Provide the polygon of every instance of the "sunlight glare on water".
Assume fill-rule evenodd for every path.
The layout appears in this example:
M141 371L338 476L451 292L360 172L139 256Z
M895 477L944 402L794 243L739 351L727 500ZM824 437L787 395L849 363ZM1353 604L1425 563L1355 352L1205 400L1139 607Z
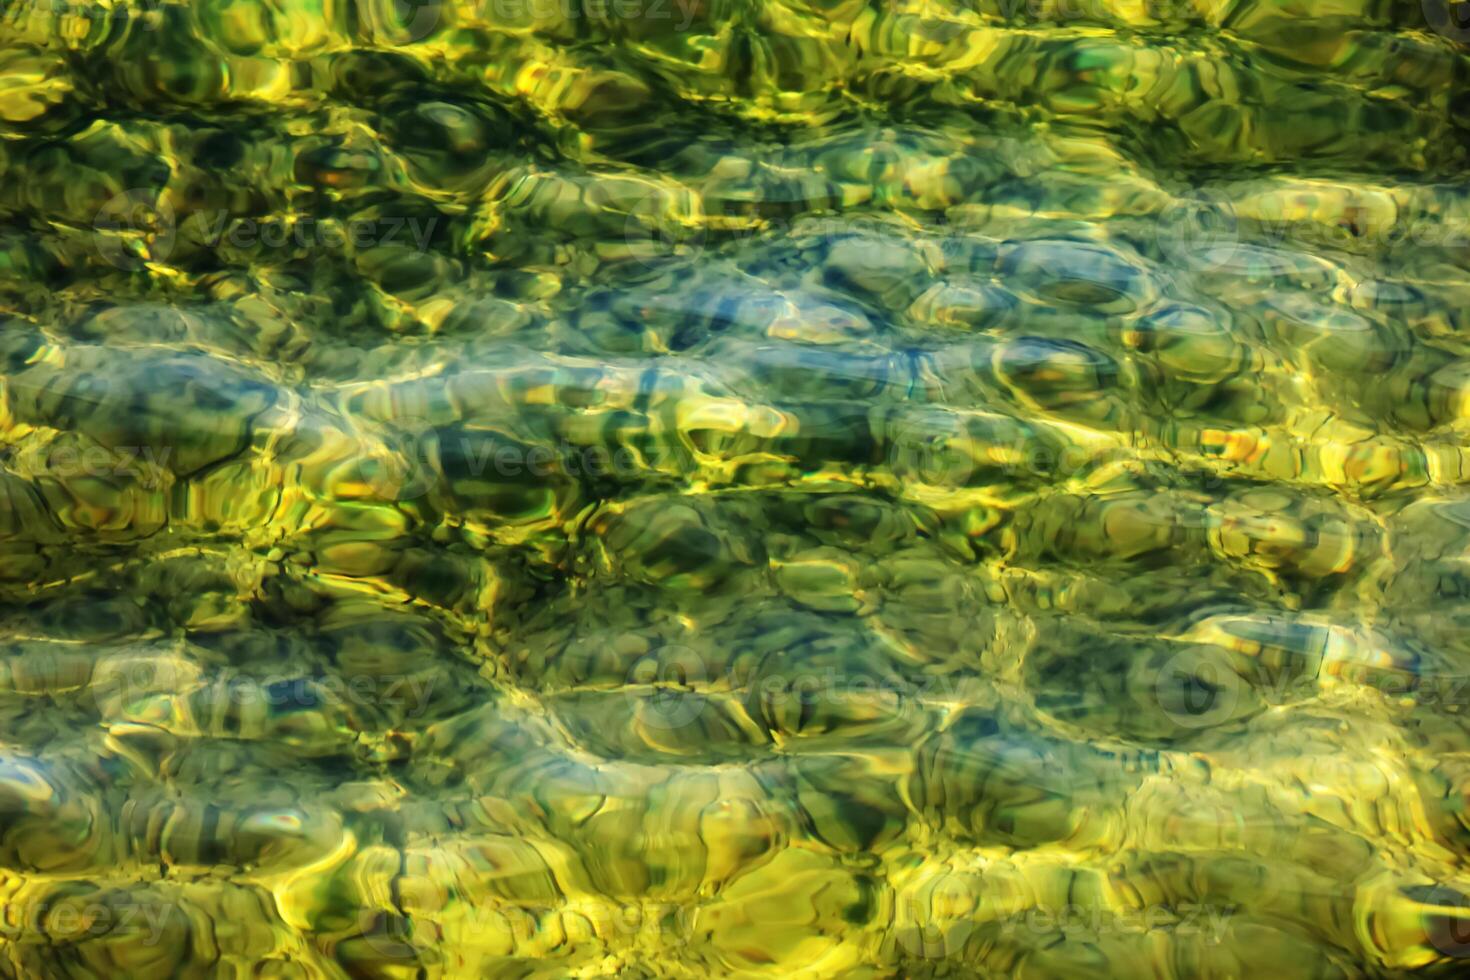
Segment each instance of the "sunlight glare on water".
M1470 3L1423 0L0 0L0 978L177 978L1301 978L1463 976L1470 964Z

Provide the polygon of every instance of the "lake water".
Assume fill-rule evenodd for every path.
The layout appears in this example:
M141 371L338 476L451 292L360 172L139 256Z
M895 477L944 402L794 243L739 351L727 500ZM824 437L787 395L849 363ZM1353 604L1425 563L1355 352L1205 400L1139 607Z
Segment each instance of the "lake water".
M0 978L109 978L1326 978L1466 975L1470 956L1470 5L1362 0L12 0L0 17Z

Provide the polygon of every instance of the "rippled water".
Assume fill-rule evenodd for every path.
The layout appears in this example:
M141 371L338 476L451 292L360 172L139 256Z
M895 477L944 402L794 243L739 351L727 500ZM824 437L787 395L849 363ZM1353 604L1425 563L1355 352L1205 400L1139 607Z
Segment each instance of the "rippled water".
M1470 6L1357 0L281 0L9 0L0 24L0 976L33 978L894 977L1304 977L1459 975L1470 967L1470 323Z

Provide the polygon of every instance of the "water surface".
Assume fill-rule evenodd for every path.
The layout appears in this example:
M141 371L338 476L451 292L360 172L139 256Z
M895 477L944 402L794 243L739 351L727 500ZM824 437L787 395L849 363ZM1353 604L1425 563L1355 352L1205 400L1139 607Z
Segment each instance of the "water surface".
M0 977L33 978L902 977L1163 978L1455 976L1470 959L1470 194L1470 18L1436 0L811 0L110 0L10 0L0 22Z

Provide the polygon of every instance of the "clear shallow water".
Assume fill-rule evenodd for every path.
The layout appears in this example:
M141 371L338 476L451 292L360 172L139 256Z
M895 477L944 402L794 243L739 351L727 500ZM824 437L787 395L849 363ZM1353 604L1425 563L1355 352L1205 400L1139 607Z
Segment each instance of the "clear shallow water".
M1387 3L1064 4L635 2L199 2L191 5L8 3L0 30L0 443L0 974L18 977L1330 977L1458 974L1470 955L1470 640L1470 454L1470 222L1464 9Z

